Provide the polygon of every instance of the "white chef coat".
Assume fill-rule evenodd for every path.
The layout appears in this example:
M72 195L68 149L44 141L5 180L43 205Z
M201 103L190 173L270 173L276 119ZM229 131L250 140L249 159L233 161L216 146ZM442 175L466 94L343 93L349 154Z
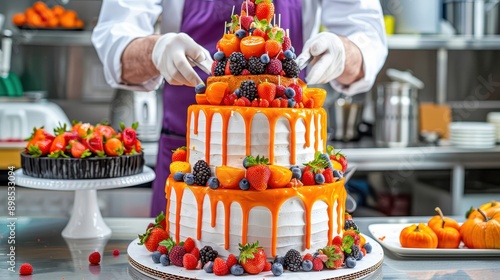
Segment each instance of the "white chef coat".
M124 85L121 80L121 67L120 58L125 47L134 39L147 36L155 33L154 27L157 20L161 15L161 33L174 32L179 32L183 8L184 0L167 1L157 0L144 0L138 1L128 0L103 0L101 11L97 24L93 31L92 41L103 64L106 81L113 87L117 87L136 90L152 90L158 88L163 80L161 76L155 78L140 85ZM347 87L334 80L331 84L335 90L351 95L368 91L372 86L377 75L384 63L388 52L382 13L379 0L302 0L303 38L304 42L319 31L320 24L328 30L337 34L345 36L358 46L362 54L364 63L364 77L360 80Z

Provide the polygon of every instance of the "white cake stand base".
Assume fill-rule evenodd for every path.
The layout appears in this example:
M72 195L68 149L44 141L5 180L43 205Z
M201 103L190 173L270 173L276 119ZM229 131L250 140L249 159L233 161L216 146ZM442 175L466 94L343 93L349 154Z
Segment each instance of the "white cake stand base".
M23 174L21 169L15 170L15 180L17 185L30 188L47 190L74 191L75 195L73 209L68 223L62 232L63 238L72 239L107 238L111 236L112 231L105 223L102 217L97 200L97 190L109 189L127 187L142 184L154 180L155 174L151 168L144 166L143 172L135 175L114 178L102 179L73 180L55 179L44 179L28 176Z

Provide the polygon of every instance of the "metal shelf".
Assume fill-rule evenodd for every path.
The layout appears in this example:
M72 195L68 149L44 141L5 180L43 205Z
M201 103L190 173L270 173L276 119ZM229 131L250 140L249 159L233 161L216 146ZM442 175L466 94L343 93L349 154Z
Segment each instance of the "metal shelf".
M24 45L34 45L57 46L92 46L91 39L92 31L76 31L44 30L24 30L17 33L13 36L16 43Z
M389 49L400 50L416 50L420 49L427 50L439 49L460 50L500 50L500 36L485 36L481 38L476 38L472 36L438 35L388 35L388 45Z

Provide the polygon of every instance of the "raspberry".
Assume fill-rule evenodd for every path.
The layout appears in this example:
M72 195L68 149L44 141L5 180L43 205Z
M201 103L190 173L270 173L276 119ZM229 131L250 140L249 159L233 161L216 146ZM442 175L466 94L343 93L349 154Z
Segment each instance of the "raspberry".
M337 235L337 236L334 237L332 241L332 245L342 246L342 239L341 237Z
M270 262L266 262L264 267L263 271L271 271L272 265L272 263Z
M238 263L238 261L236 257L232 254L230 254L227 259L226 262L226 264L229 269L234 265Z
M113 254L112 252L113 256L118 256L120 253L121 252L117 249L113 250Z
M200 250L196 247L194 247L190 252L190 254L194 255L198 260L200 257Z
M156 250L160 252L162 254L168 254L168 250L167 247L163 246L164 245L159 245Z
M285 51L290 49L291 47L291 41L289 37L288 36L284 36L286 37L283 37L282 50Z
M99 252L94 252L89 255L88 259L90 263L91 264L95 265L99 265L101 258L101 256Z
M193 239L189 237L184 241L184 242L183 246L186 252L191 252L195 246L195 243Z
M198 264L198 262L197 258L193 255L189 253L185 253L182 259L182 261L183 267L187 269L188 270L194 270Z
M169 258L171 263L177 266L182 267L183 265L183 257L186 253L186 252L183 246L177 245L175 245L171 250L169 254Z
M309 253L307 253L307 254L303 256L303 262L304 260L308 260L312 261L313 260L313 256Z
M241 10L246 12L248 8L248 11L247 16L255 16L255 4L252 2L248 0L249 1L244 1L241 6Z
M314 258L313 261L313 270L318 271L319 271L323 270L324 266L323 262L318 258Z
M219 276L223 276L229 273L229 269L225 261L222 259L218 257L216 258L215 258L213 266L213 271L215 275Z
M247 68L247 64L246 60L244 56L241 52L234 52L229 56L229 60L230 62L229 67L231 74L236 75L234 76L240 75L245 68Z
M33 268L31 264L27 263L23 263L20 267L19 272L20 275L31 275L33 272Z
M282 69L282 64L280 60L272 58L266 68L266 72L269 74L274 75L279 75Z

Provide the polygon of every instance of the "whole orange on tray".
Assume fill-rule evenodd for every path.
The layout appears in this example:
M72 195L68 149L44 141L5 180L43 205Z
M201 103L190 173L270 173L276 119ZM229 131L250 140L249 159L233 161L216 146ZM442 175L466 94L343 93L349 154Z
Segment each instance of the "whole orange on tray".
M12 23L20 28L53 29L59 28L67 29L80 29L84 27L84 22L80 19L75 11L67 9L59 5L56 5L51 8L41 1L37 1L30 7L26 8L23 13L15 13L12 17Z

